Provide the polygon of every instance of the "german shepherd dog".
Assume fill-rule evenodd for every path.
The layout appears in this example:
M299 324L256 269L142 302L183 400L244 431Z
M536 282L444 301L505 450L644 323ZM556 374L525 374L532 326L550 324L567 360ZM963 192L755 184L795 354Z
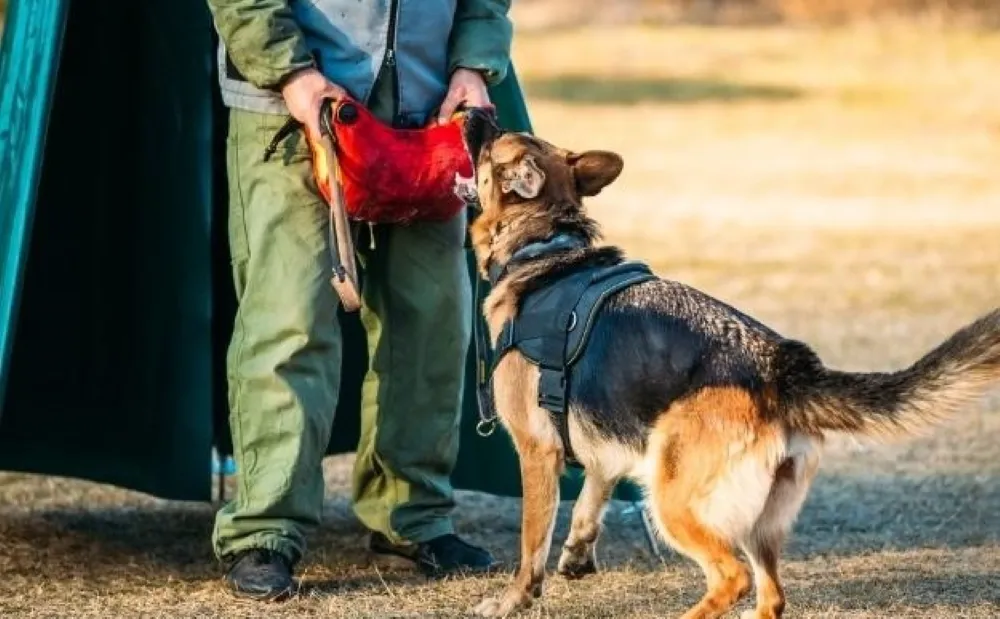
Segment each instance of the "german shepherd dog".
M851 373L827 368L808 345L785 337L729 305L680 283L654 278L618 292L606 302L593 324L589 345L574 366L568 404L570 446L586 475L558 564L558 574L575 578L595 571L595 549L603 514L616 481L629 478L643 487L652 519L665 542L700 565L708 591L682 618L712 618L724 615L755 585L756 605L743 619L780 618L786 605L778 568L780 552L817 471L825 438L832 433L885 439L910 434L975 402L1000 380L1000 308L961 329L908 368L886 373ZM484 277L498 264L508 268L484 300L482 309L493 341L518 309L521 297L575 266L624 261L621 249L598 245L599 227L584 211L581 198L595 195L618 178L624 164L619 154L603 151L571 152L526 134L504 132L486 115L473 115L466 134L475 165L480 210L469 229L479 269ZM538 405L539 370L515 349L501 359L493 374L495 408L519 455L523 487L521 557L513 582L497 597L485 599L472 611L478 616L499 617L529 606L541 593L552 536L566 449L552 414ZM517 249L565 232L585 239L585 245L507 264ZM749 568L737 558L738 549L748 558Z

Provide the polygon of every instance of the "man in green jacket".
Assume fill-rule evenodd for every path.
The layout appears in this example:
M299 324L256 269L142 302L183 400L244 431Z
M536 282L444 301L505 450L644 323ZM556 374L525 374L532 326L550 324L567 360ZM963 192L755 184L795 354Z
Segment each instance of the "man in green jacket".
M265 148L289 116L316 129L322 99L347 93L399 128L423 126L438 108L443 119L459 105L487 105L487 87L502 81L509 61L512 27L508 18L509 0L207 0L220 38L219 60L222 97L231 111L227 151L230 201L229 238L239 306L228 356L229 400L239 482L236 498L218 512L213 538L214 551L229 566L226 581L233 594L260 599L281 599L294 591L293 569L304 553L306 532L319 523L324 495L321 462L328 444L338 396L342 346L337 317L338 300L328 278L331 271L327 210L313 183L310 154L301 131L284 138L274 156L264 161ZM362 432L353 474L353 503L358 518L372 532L369 544L374 553L404 557L431 575L492 568L496 562L490 553L456 537L450 517L454 505L450 477L457 457L462 389L473 307L464 250L465 214L449 222L370 227L358 244L365 302L361 317L368 336L370 364L363 389Z

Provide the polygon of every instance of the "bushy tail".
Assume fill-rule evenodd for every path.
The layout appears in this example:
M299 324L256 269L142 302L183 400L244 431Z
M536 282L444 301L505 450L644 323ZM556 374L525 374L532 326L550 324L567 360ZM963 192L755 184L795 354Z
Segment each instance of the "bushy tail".
M837 432L883 438L912 433L950 416L964 406L983 396L991 386L1000 384L1000 309L996 309L960 330L907 369L891 373L852 373L827 369L812 351L800 342L790 341L783 343L779 352L778 388L781 411L790 427L809 433Z

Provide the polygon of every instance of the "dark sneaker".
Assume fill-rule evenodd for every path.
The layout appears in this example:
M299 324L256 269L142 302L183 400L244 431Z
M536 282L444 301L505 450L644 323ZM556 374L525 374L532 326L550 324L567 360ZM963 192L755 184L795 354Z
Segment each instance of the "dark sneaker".
M287 599L295 593L296 585L292 575L292 564L282 553L264 549L251 549L237 554L225 578L227 589L236 597L261 601L279 601Z
M470 544L454 534L447 534L422 543L399 545L393 544L381 533L373 532L370 537L369 546L370 551L377 555L397 557L407 560L428 576L436 577L456 573L485 573L493 571L500 567L500 563L486 550Z

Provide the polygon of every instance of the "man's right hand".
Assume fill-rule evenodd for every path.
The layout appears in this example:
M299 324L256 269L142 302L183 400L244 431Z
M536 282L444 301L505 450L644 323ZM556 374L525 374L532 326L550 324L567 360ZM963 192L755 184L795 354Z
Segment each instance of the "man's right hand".
M338 99L347 95L346 91L341 87L329 81L317 69L305 69L291 77L283 86L281 92L286 105L290 113L295 119L304 124L311 133L316 136L320 136L319 120L322 101L327 98Z

